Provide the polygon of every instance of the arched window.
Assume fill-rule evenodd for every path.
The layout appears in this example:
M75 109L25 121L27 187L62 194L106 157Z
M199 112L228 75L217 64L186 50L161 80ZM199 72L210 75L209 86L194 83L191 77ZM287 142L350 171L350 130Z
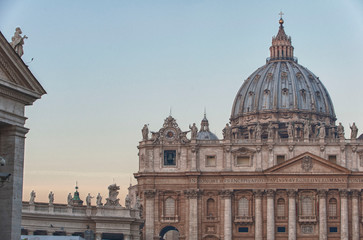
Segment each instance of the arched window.
M248 94L247 102L246 107L247 105L247 112L249 112L253 110L253 104L254 92L250 91Z
M266 89L264 90L263 99L263 104L262 108L265 109L269 109L270 105L270 99L269 94L270 96L270 90Z
M331 198L329 201L328 212L328 216L337 216L337 200L335 198Z
M210 198L207 201L207 216L210 217L216 217L217 214L215 213L217 213L216 208L216 204L214 199Z
M283 198L279 198L277 202L277 216L280 217L284 217L285 215L285 200Z
M249 203L247 199L243 197L244 198L241 198L238 202L238 216L249 216Z
M312 197L304 197L302 200L302 215L305 216L312 216L313 214L313 202L311 198Z
M282 91L282 107L286 108L289 107L289 90L287 88L283 88Z
M171 197L170 197L165 200L165 212L164 216L167 217L174 217L175 213L175 200Z

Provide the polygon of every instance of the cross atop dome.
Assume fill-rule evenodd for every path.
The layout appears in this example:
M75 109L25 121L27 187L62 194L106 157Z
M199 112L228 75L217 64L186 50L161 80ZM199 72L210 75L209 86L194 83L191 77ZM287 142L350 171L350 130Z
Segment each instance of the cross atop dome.
M280 15L280 19L282 19L282 15L284 15L284 14L281 10L279 14Z
M279 22L281 26L284 22L283 18L282 20L282 15L284 15L284 14L281 10L279 14L280 15L280 19Z

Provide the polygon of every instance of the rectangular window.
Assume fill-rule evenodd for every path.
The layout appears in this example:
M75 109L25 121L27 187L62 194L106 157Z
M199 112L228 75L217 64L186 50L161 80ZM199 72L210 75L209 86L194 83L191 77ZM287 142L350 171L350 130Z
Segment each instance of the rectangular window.
M328 158L329 162L336 164L336 159L337 161L336 156L337 155L329 155Z
M164 166L176 166L176 150L165 150L164 153Z
M329 227L329 232L332 233L337 233L338 232L338 228L336 227Z
M215 167L216 165L216 156L206 156L206 166L209 167Z
M248 156L237 156L237 163L236 161L237 166L246 167L250 166L250 157Z
M238 232L248 232L248 227L239 227L238 230Z
M286 232L286 227L277 227L277 232L281 232L282 233Z
M277 164L280 164L284 162L285 160L285 156L283 155L278 155L277 154L276 159Z

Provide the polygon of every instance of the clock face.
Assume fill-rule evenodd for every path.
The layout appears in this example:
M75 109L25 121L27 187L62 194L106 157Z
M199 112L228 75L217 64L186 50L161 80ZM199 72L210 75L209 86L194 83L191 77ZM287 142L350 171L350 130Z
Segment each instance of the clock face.
M167 140L172 140L174 139L176 134L174 130L172 129L168 129L165 131L165 135L164 135Z

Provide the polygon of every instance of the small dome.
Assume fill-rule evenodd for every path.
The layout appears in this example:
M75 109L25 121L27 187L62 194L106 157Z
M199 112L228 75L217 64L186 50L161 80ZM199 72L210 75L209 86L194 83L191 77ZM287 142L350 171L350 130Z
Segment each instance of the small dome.
M207 118L206 119L206 114L205 112L204 117L201 122L201 126L200 130L197 135L197 140L218 140L218 137L209 130L209 122Z
M198 140L218 140L218 137L214 134L208 131L204 131L206 132L198 132L197 137Z

